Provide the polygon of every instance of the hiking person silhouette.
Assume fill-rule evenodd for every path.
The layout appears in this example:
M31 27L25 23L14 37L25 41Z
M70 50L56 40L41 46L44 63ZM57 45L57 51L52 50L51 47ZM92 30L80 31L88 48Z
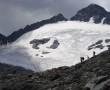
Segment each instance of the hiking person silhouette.
M81 64L83 61L84 63L84 57L80 57Z
M96 56L96 52L94 50L93 53L93 57Z

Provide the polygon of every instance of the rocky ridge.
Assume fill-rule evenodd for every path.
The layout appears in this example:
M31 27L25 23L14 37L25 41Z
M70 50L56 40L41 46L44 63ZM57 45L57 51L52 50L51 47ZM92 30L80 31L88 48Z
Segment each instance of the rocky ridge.
M105 52L101 53L100 54L89 59L82 63L80 63L74 66L68 67L66 66L57 68L57 69L48 70L44 72L34 73L26 74L22 75L18 74L13 74L12 72L11 76L8 74L1 74L0 77L0 90L36 90L34 89L39 90L110 90L110 51L103 51Z

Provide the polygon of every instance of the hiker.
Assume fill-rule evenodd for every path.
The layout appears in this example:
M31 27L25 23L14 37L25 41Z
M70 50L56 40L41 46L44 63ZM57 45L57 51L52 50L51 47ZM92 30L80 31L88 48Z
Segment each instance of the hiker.
M83 61L84 63L84 57L80 57L81 64Z
M94 50L93 53L93 57L96 56L96 52Z

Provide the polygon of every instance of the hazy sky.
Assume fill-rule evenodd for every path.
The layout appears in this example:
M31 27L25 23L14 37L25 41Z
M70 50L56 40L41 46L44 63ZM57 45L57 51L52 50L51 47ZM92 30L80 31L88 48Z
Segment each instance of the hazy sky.
M87 6L88 5L92 3L95 3L100 5L104 7L105 7L106 10L110 11L110 0L0 0L0 33L2 33L6 35L7 35L20 28L23 28L25 25L33 23L38 21L41 20L48 18L59 13L61 13L66 17L70 18L71 17L80 9Z

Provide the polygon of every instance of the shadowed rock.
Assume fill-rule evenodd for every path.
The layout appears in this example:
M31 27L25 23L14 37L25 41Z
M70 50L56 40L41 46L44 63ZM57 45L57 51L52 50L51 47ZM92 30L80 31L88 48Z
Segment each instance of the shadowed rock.
M49 54L51 52L42 52L42 54Z
M100 23L102 19L106 16L107 12L106 11L103 7L100 6L95 4L92 4L87 7L80 10L79 10L77 14L70 19L72 20L76 20L88 22L92 16L94 19L95 24L96 23Z
M59 44L58 40L54 40L53 44L48 48L54 49L58 48L58 47L60 43Z
M75 16L72 17L71 20L83 21L87 22L90 21L91 17L92 19L93 17L94 23L101 23L106 24L110 24L110 12L108 12L102 7L96 4L90 4L90 5L78 11ZM103 19L103 23L102 21Z
M30 44L34 44L33 45L32 47L35 49L39 49L39 47L38 46L42 44L49 43L47 42L51 39L49 38L44 38L42 39L35 39L31 41L30 40Z
M88 45L88 50L89 50L97 48L103 49L104 47L102 43L103 43L103 40L100 40L95 43L89 46Z
M110 42L110 39L106 39L105 42L108 43Z

